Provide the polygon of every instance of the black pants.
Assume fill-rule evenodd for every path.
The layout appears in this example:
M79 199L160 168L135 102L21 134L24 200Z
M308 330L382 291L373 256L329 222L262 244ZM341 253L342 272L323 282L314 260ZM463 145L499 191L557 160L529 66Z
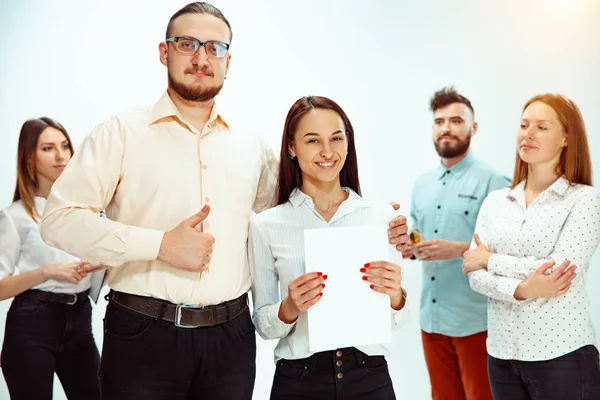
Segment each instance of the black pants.
M600 400L600 374L599 355L598 351L594 346L588 345L565 355L551 360L530 362L511 360L501 360L490 356L488 359L490 380L494 400Z
M232 320L212 327L186 328L176 327L173 322L153 318L125 308L111 300L108 304L104 321L104 338L100 376L102 398L108 400L168 400L198 399L207 400L250 400L253 392L256 366L255 362L256 350L255 332L248 308Z
M302 399L311 400L392 400L396 398L385 358L381 356L369 356L354 348L344 348L336 350L317 353L308 358L296 360L277 360L275 374L271 394L271 400L298 400Z
M14 299L8 312L1 359L1 366L12 400L52 400L54 373L58 376L68 399L73 400L91 400L100 399L98 382L99 354L94 341L91 329L91 305L87 297L73 305L61 304L29 299L26 292Z

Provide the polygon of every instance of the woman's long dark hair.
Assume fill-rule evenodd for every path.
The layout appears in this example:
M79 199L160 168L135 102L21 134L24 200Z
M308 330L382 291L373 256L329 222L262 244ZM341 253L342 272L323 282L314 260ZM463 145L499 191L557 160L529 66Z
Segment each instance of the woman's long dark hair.
M348 187L360 195L361 194L358 173L357 157L355 148L354 131L351 123L346 114L339 105L332 100L321 96L305 96L296 101L291 107L287 115L283 132L281 148L279 173L277 187L277 205L286 203L294 189L302 187L302 177L300 168L297 159L292 159L289 154L289 150L300 121L308 112L314 109L322 109L331 110L337 113L341 118L344 124L348 145L348 152L347 157L340 173L340 182L342 187Z

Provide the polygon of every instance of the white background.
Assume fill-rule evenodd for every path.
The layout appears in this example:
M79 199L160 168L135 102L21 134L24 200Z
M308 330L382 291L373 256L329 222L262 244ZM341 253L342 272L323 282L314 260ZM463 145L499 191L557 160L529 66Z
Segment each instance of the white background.
M474 153L511 176L515 150L515 134L523 104L534 94L550 91L568 94L578 102L586 119L596 179L600 178L600 0L478 0L378 1L306 0L299 2L275 0L215 1L233 25L232 67L219 101L228 111L227 117L242 122L247 130L264 135L277 152L286 111L298 97L308 94L327 95L344 107L355 127L362 185L365 197L400 202L408 215L412 185L419 174L438 165L430 137L432 118L427 105L432 92L452 83L473 102L481 131L473 140ZM168 19L186 1L98 0L0 0L0 154L0 208L9 205L14 190L17 141L21 124L27 119L46 115L61 121L70 133L76 147L94 126L112 114L157 101L166 86L166 69L159 63L157 45L163 38ZM405 284L412 301L413 320L403 330L394 334L394 352L388 361L399 399L429 399L429 382L422 354L418 321L418 301L420 289L420 264L408 261L404 265ZM267 399L273 372L272 349L275 343L259 340L255 399ZM600 258L596 255L588 278L594 323L600 329ZM101 346L104 304L94 309L94 333ZM0 302L0 338L3 334L4 316L10 301ZM0 399L9 399L4 382L0 379ZM65 398L57 381L55 391L57 399Z

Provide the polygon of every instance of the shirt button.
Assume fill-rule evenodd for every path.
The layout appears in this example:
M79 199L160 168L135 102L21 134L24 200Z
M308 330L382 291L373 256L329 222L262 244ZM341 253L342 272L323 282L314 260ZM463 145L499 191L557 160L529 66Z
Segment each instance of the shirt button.
M441 205L438 205L437 208L440 209L441 209Z
M433 299L432 302L435 303L436 303L436 299Z
M437 234L438 232L437 228L434 232L435 233Z
M340 372L336 375L338 379L342 379L343 378L343 374L344 373Z
M336 355L337 357L341 357L342 355L342 351L338 350L336 353Z
M446 184L446 182L443 182L444 187Z
M339 359L336 363L336 366L339 367L342 365L342 361L340 360Z
M209 202L210 201L209 197L205 197L205 202Z
M466 216L467 215L470 213L467 211L464 212Z
M435 277L432 276L431 279L433 281L435 281ZM435 303L435 300L434 301Z

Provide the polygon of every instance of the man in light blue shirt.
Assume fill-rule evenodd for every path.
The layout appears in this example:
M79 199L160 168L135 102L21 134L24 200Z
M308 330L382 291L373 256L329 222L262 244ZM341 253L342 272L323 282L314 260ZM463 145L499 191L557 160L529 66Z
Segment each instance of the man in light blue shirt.
M420 317L425 357L432 387L432 398L448 400L458 399L492 399L487 372L487 354L485 344L487 333L487 298L470 289L468 279L461 271L463 253L468 250L473 236L479 208L489 192L508 186L510 180L473 156L469 150L471 137L477 133L477 123L474 119L474 110L469 100L450 87L436 92L431 100L430 106L434 116L433 137L435 147L441 158L441 166L424 174L416 181L412 196L411 216L413 228L418 227L422 233L421 242L415 245L412 250L402 253L405 258L417 257L423 261L423 274Z

